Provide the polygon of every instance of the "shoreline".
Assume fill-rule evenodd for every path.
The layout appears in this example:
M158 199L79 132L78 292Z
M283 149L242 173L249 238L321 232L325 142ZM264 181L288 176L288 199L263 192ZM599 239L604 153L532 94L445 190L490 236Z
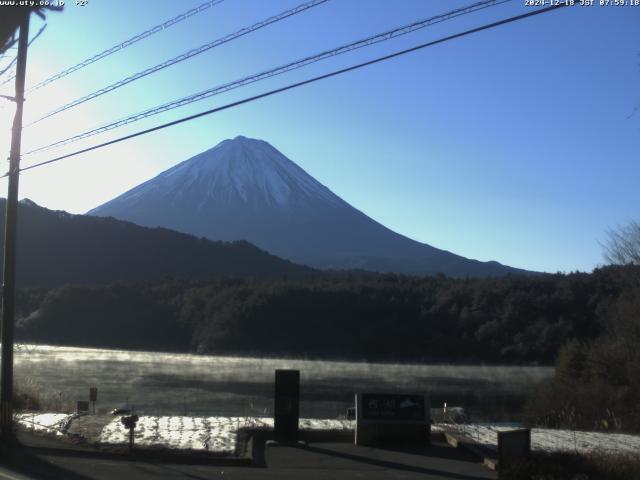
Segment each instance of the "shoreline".
M31 349L40 349L44 351L55 351L55 349L72 349L88 351L101 351L115 353L138 354L151 354L173 356L187 356L199 359L206 358L237 360L289 361L300 362L321 362L331 364L354 364L388 366L397 365L420 367L428 366L441 367L467 367L480 368L484 367L491 368L501 367L512 368L554 368L553 362L547 364L539 362L523 363L505 363L491 362L480 360L474 361L467 359L456 361L452 359L432 358L425 357L419 360L414 358L380 359L368 359L352 357L312 356L291 356L262 353L258 352L234 353L200 353L192 351L170 351L139 349L128 349L119 347L63 344L58 345L20 342L15 344L17 352L20 348Z

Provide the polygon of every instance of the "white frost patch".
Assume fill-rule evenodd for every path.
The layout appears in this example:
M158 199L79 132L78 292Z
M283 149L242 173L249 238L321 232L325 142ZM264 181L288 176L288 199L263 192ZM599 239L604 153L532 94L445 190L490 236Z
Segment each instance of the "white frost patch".
M533 450L550 452L557 451L569 451L581 453L586 453L595 451L609 453L638 455L640 451L640 435L635 435L599 432L592 432L533 428L531 432L531 442ZM511 430L515 427L500 425L478 425L472 424L456 428L457 431L478 442L497 449L497 431ZM448 424L447 428L452 427Z
M56 433L56 435L62 435L65 428L73 416L72 414L58 413L19 413L14 416L15 421L20 425L29 429L37 431Z
M446 429L444 426L444 424L432 424L430 429L431 433L443 433L447 430Z
M136 426L134 437L135 444L139 446L152 447L159 447L180 450L212 451L222 453L229 453L234 452L239 421L234 417L196 417L174 416L141 416ZM121 423L120 417L117 417L103 428L100 438L100 443L113 444L127 444L129 432Z
M173 416L141 416L137 424L134 434L135 445L147 447L158 447L181 450L205 451L224 454L229 454L235 451L238 431L247 428L256 429L260 428L267 429L273 429L273 418L255 417L195 417ZM311 419L300 419L300 430L341 431L353 430L356 422L345 420ZM105 444L116 444L123 445L127 444L129 432L121 423L120 417L117 417L103 428L99 442Z
M320 431L342 431L355 430L355 420L322 419L305 419L303 418L299 420L299 427L301 430Z

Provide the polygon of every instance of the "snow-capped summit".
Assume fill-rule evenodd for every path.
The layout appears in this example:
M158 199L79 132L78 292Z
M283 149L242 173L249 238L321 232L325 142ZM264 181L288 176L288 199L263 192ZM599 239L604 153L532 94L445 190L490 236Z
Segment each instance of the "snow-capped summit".
M337 205L343 202L328 189L266 142L239 136L232 139L224 140L216 146L162 173L157 177L120 197L121 201L126 202L131 199L134 203L139 196L157 191L166 196L170 191L178 197L188 190L191 196L196 192L200 198L196 208L200 209L219 204L231 204L239 202L256 206L268 205L274 207L285 208L320 200Z
M160 226L215 240L246 240L274 254L293 261L321 268L356 268L417 274L445 273L456 276L467 275L495 275L517 271L494 262L477 262L415 241L391 231L348 204L265 141L238 136L227 140L169 169L114 199L90 211L88 215L109 216L152 227Z

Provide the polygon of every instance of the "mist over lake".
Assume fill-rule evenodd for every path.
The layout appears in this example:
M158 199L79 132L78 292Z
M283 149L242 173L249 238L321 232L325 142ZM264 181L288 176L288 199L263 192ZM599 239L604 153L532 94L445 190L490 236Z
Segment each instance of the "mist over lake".
M198 355L33 345L18 345L15 356L15 380L17 385L30 385L47 401L62 408L68 407L77 400L88 400L89 387L98 386L98 412L132 404L137 412L151 414L228 415L272 415L274 369L292 368L301 370L301 416L333 418L345 413L345 409L352 404L354 393L364 391L387 392L423 392L431 396L432 406L441 406L444 401L451 405L463 405L480 415L490 415L492 409L516 412L540 382L552 376L553 367L525 366L477 366L374 363Z

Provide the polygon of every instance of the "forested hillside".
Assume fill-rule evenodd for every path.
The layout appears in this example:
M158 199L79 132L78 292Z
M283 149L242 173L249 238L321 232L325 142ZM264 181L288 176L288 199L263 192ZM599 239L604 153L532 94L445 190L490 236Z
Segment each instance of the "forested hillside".
M183 282L118 285L103 287L68 286L44 292L22 293L22 314L18 330L21 340L45 343L186 351L204 353L353 358L359 359L448 361L515 363L553 362L560 348L573 338L585 343L604 332L613 315L619 298L639 293L629 276L638 267L607 267L590 274L581 273L532 277L508 277L489 279L453 279L442 276L420 278L391 275L348 275L305 281L264 280L222 280L211 282Z
M53 211L26 200L19 203L17 267L17 283L22 286L54 287L72 283L85 284L108 284L119 281L151 281L167 277L187 279L208 279L230 277L257 278L300 278L314 274L314 270L278 258L244 241L215 242L160 228L147 228L111 218L103 218L75 215L62 211ZM4 217L6 200L0 198L0 218ZM4 243L4 237L0 235L0 250Z
M625 289L611 301L602 304L598 311L599 331L598 336L571 340L560 351L557 357L555 377L540 389L531 401L530 412L532 422L552 427L617 430L640 432L640 267L623 269Z

